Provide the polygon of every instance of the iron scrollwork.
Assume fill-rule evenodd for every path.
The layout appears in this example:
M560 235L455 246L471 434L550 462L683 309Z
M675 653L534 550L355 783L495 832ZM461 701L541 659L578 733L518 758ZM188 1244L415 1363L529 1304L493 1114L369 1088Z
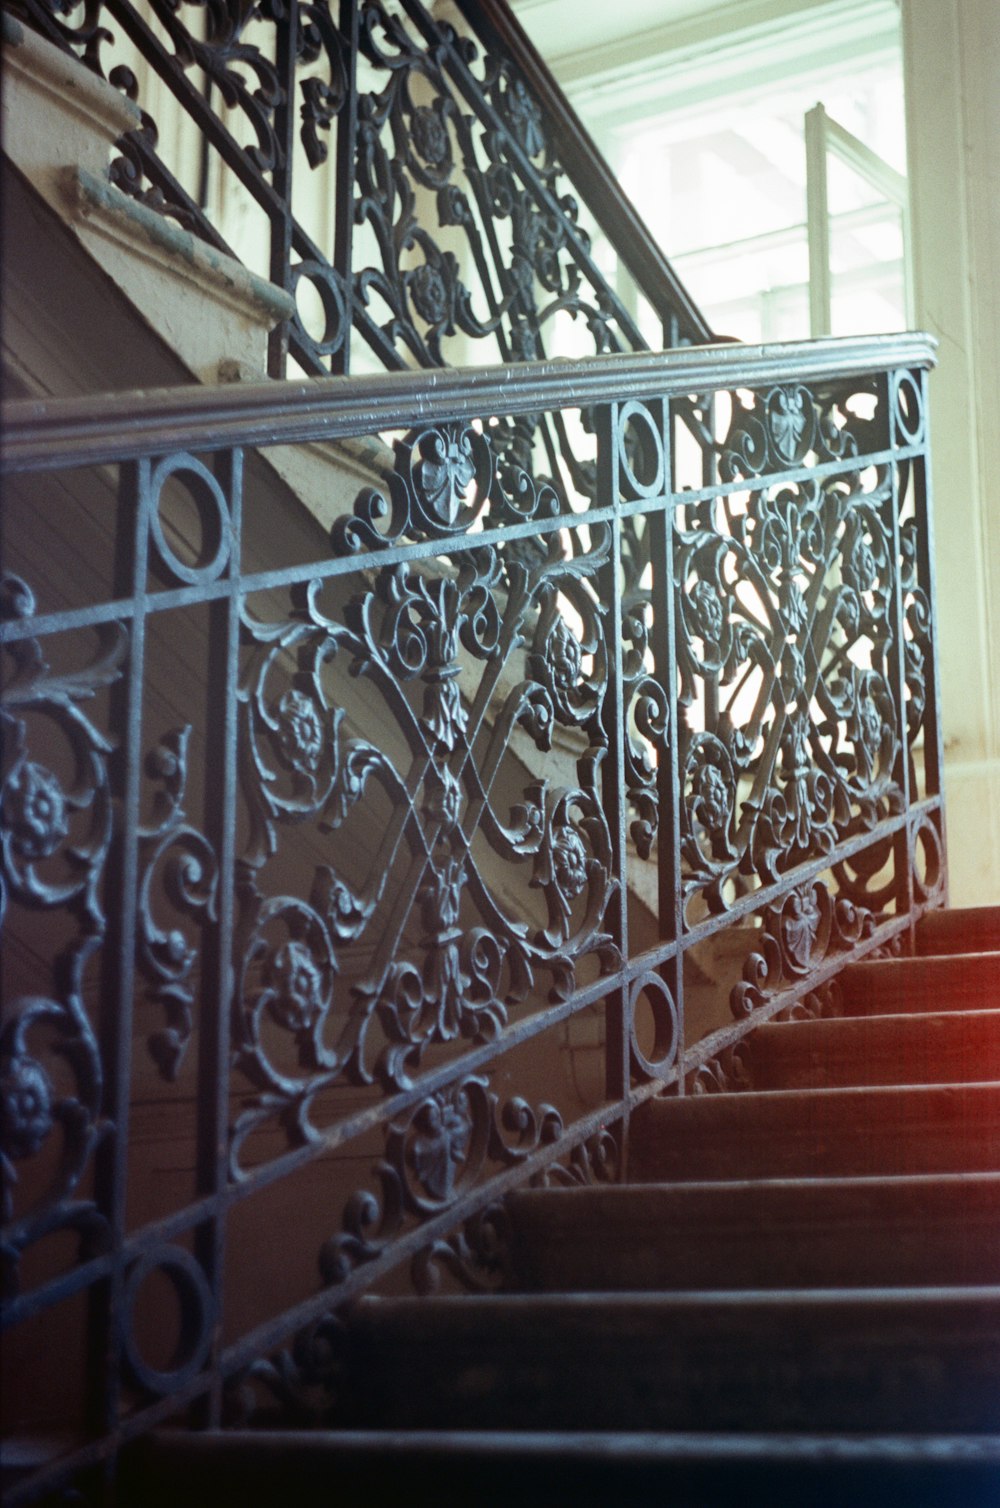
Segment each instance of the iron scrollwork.
M412 1220L440 1216L458 1204L463 1195L481 1182L488 1165L514 1166L559 1140L563 1129L560 1113L549 1104L534 1109L519 1096L500 1105L483 1077L468 1076L424 1098L408 1113L388 1126L385 1139L386 1157L375 1166L381 1195L364 1189L354 1192L344 1210L341 1231L323 1244L319 1258L322 1280L329 1285L341 1284L360 1266L381 1257ZM490 1288L500 1282L505 1271L506 1219L502 1207L494 1201L469 1215L455 1234L437 1239L417 1253L411 1268L417 1291L435 1291L445 1269L467 1287Z
M901 725L890 679L895 622L889 476L884 467L873 484L862 485L863 468L769 481L783 469L852 458L858 453L857 429L867 436L876 430L878 419L842 421L844 395L823 396L797 386L755 395L751 408L737 406L721 451L719 473L732 484L717 501L692 504L674 542L681 629L678 651L682 706L693 706L707 696L705 726L680 739L685 797L681 816L686 891L717 912L748 884L772 883L796 864L831 851L843 838L874 829L880 819L902 811L903 794L896 775Z
M385 364L442 365L455 358L459 342L490 342L501 359L538 359L554 321L567 318L588 328L596 352L644 345L621 300L593 262L577 199L555 154L549 123L512 61L411 4L405 17L374 0L357 0L355 46L351 21L336 22L325 0L291 5L233 0L153 0L150 18L125 0L88 0L78 21L59 0L20 0L19 8L34 27L125 93L141 109L141 125L121 138L110 176L115 186L224 251L243 255L239 240L231 247L205 210L203 191L183 186L180 167L161 156L168 120L157 122L143 104L143 70L115 61L122 33L139 49L144 67L161 77L204 140L211 171L257 201L274 225L270 273L294 294L304 281L314 285L324 306L324 331L316 337L296 314L290 328L290 353L307 372L329 371L331 358L346 364L349 320ZM355 263L310 236L299 216L315 173L330 170L329 134L351 102L357 122L352 169L337 188L341 242L351 244L345 223L354 221ZM553 465L558 450L572 471L578 465L557 424L541 436ZM277 225L291 218L291 255L282 249ZM281 37L290 26L288 66L282 65ZM360 246L367 236L376 252L367 264ZM530 444L537 425L529 422L521 441ZM297 129L302 155L288 148Z
M420 422L397 438L392 472L339 517L316 561L271 572L240 558L223 491L194 451L153 468L147 498L176 471L200 507L203 552L193 568L149 513L155 587L136 611L167 617L196 608L228 623L224 690L233 759L201 789L191 762L197 724L173 724L145 753L146 816L135 822L137 963L165 1020L150 1042L162 1073L179 1073L194 1026L193 1000L231 970L228 1167L219 1168L217 1126L197 1175L215 1193L170 1213L177 1234L126 1231L114 1253L124 1285L116 1324L125 1381L158 1412L209 1387L217 1300L234 1278L209 1272L210 1237L300 1173L324 1189L304 1245L319 1258L282 1317L270 1295L238 1295L235 1344L221 1353L234 1409L327 1418L339 1379L339 1322L324 1309L407 1272L415 1291L500 1288L509 1280L504 1192L521 1181L565 1187L621 1177L627 1108L659 1092L732 1092L753 1084L753 1053L734 1046L692 1071L682 1032L690 952L755 918L730 1002L737 1019L837 1014L836 968L903 926L902 906L933 903L943 882L941 819L932 799L914 807L905 759L924 733L916 651L934 661L917 631L928 590L919 512L902 495L874 393L861 391L873 417L854 422L855 383L813 389L791 382L749 397L698 399L698 424L717 475L693 492L677 491L665 459L671 426L691 420L691 403L610 404L589 417L602 476L618 490L586 513L528 464L505 420ZM50 985L22 992L3 1031L2 1132L14 1199L6 1235L11 1271L28 1244L65 1227L82 1233L85 1258L112 1237L84 1178L100 1138L110 1133L87 963L105 946L119 752L88 705L117 707L129 635L112 623L82 671L53 672L26 622L37 610L26 585L6 583L12 662L4 714L3 865L7 910L65 912L76 932L55 961ZM174 1285L184 1342L167 1368L149 1364L135 1319L147 1277ZM568 1027L592 1011L598 1092L586 1102L560 1056ZM671 933L646 927L680 872ZM209 947L214 980L200 980L202 951L217 924L233 951ZM130 703L147 715L157 693L147 678ZM154 678L161 668L149 653L128 671ZM223 788L232 804L221 819L209 802ZM63 617L42 626L56 643Z
M834 895L826 883L818 881L790 888L781 901L765 908L760 940L744 964L742 978L733 988L730 1001L734 1017L743 1018L783 991L807 979L822 963L839 952L848 953L854 946L872 936L878 919L868 908L854 903L846 894Z
M36 637L15 640L7 647L12 666L4 687L3 748L0 918L17 907L71 918L76 927L52 962L51 994L30 993L10 1002L0 1041L0 1150L3 1162L3 1278L5 1292L17 1291L19 1258L26 1246L59 1229L77 1229L84 1253L99 1250L107 1235L106 1219L90 1198L73 1199L97 1144L113 1128L103 1115L103 1068L99 1043L88 1003L88 964L100 951L108 928L101 894L112 835L112 795L108 764L114 745L84 710L86 703L118 680L128 643L121 626L112 622L98 630L96 651L81 669L53 672ZM6 576L3 583L4 615L28 619L35 611L34 593L20 578ZM26 1202L16 1199L23 1172Z
M574 1146L566 1157L554 1160L531 1179L532 1187L567 1187L614 1183L619 1181L622 1175L622 1159L620 1142L611 1126L603 1127Z
M397 417L392 475L361 492L311 554L260 560L243 551L225 490L198 456L218 446L192 416L190 450L153 465L147 498L152 584L29 627L38 607L23 580L4 581L4 616L12 621L0 806L5 920L60 919L54 955L8 1005L0 1070L8 1289L30 1244L69 1229L95 1264L70 1282L116 1289L108 1321L127 1380L158 1420L231 1370L232 1393L267 1394L296 1418L325 1418L337 1385L342 1329L328 1308L408 1264L413 1287L493 1288L507 1280L504 1191L519 1181L569 1186L621 1178L629 1106L682 1082L685 950L757 916L731 1003L735 1016L836 1013L835 968L941 895L944 833L933 787L915 811L923 747L936 734L921 389L906 374L806 382L791 373L768 386L639 399L622 394L581 412L563 386L545 413L504 415L504 394L474 421L436 416L427 398ZM151 0L157 28L137 45L197 118L211 149L269 213L291 288L311 282L324 300L322 337L291 329L291 353L309 373L345 367L349 322L386 365L435 364L480 348L527 361L545 355L555 326L572 319L599 352L639 342L628 315L598 275L544 115L511 61L431 20L415 0L400 13L370 0L335 23L327 5ZM229 1038L199 1056L228 1076L190 1106L195 1189L168 1201L171 1233L118 1223L134 1162L95 1157L136 1066L122 1042L102 1060L94 998L126 956L109 954L133 919L139 969L161 1018L147 1042L164 1077L182 1076L199 992L228 1015ZM292 1301L252 1293L249 1320L217 1312L241 1279L217 1259L245 1209L306 1171L329 1176L305 1250L319 1257ZM114 616L228 625L193 689L170 667L169 704L193 695L237 742L224 770L195 779L187 708L156 720L146 768L152 810L138 823L121 791L142 789L136 723L158 705L164 668ZM334 210L336 255L313 243L291 213L289 146L297 129L310 172L335 155L345 175ZM125 0L67 10L54 0L22 0L38 27L100 71L113 48L102 18L133 14ZM172 206L219 246L220 232L159 170L148 116L115 171L124 187ZM150 1365L134 1322L147 1279L174 1285L183 1342L169 1366ZM601 1087L589 1105L553 1071L564 1030L598 1012ZM203 548L194 566L159 508L159 486L175 473L198 507ZM693 1093L746 1088L753 1059L733 1047L688 1081ZM118 840L137 846L136 892L121 900ZM128 666L132 724L127 751L111 736ZM71 671L52 669L69 640L98 647ZM37 1303L55 1309L68 1289L62 1270ZM696 451L695 476L681 477L679 430ZM141 100L141 85L112 68L109 78ZM120 537L136 523L124 488ZM248 515L269 495L252 478ZM680 875L671 917L656 912Z
M238 1123L234 1150L262 1119L277 1113L298 1140L311 1137L309 1108L319 1090L338 1081L408 1090L430 1049L461 1039L494 1041L541 974L549 974L551 999L564 999L573 988L577 959L595 953L605 969L618 957L604 924L610 889L610 838L601 802L602 702L607 676L602 610L586 584L607 556L607 531L592 530L588 549L570 558L544 554L531 570L488 549L470 547L432 571L388 564L332 618L323 608L319 583L306 590L291 619L264 624L246 616L243 630L253 652L242 692L244 784L253 825L242 865L242 966L235 1026L239 1064L264 1094ZM408 535L448 539L460 521L476 519L493 472L486 438L447 429L412 435L398 446L389 541ZM378 853L366 878L324 863L316 867L309 899L264 895L260 887L286 827L307 821L335 834L377 797L392 804ZM494 805L493 791L517 728L545 751L558 724L578 738L579 785L532 781L506 821ZM376 691L408 754L402 762L365 739L348 737L334 687L344 675L364 680ZM497 861L529 867L531 887L545 903L545 921L534 926L499 903L479 850L483 843ZM491 708L487 694L523 645L526 677ZM342 986L344 949L374 948L368 971ZM342 550L353 554L366 527L356 513L336 537ZM294 1058L276 1056L273 1027L294 1040ZM376 930L391 912L393 933L375 946ZM560 602L575 608L579 626L570 627ZM502 488L495 503L502 518L510 515ZM480 683L463 676L462 664L477 666ZM397 947L405 927L411 945Z

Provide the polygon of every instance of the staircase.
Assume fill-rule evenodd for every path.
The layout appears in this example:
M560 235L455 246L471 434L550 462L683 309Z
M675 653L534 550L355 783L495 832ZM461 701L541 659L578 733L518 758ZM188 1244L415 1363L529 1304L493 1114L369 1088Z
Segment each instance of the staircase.
M749 1091L655 1099L634 1119L630 1183L596 1188L523 1190L510 1195L511 1279L503 1294L436 1299L364 1298L349 1318L341 1378L340 1431L310 1435L162 1436L143 1445L131 1464L134 1503L175 1503L197 1483L205 1501L325 1503L333 1483L375 1501L397 1491L412 1502L579 1504L628 1501L639 1491L682 1503L873 1503L988 1504L1000 1489L1000 911L930 914L918 929L916 957L849 966L840 979L843 1016L763 1024L746 1042Z
M459 32L414 0L278 7L106 0L73 31L58 0L19 0L7 22L5 209L21 233L6 266L4 517L3 1024L5 1503L155 1503L608 1502L656 1493L679 1503L993 1502L1000 1460L998 914L947 912L925 396L934 343L909 335L750 348L717 342L585 137L502 0L462 0ZM164 84L205 172L175 177L127 80ZM229 244L208 212L211 173L230 175L228 205L265 211L268 243ZM590 251L599 226L639 291L624 302ZM588 329L594 355L546 361L565 322ZM632 314L643 295L670 350L651 352ZM321 330L308 321L308 285L324 304Z

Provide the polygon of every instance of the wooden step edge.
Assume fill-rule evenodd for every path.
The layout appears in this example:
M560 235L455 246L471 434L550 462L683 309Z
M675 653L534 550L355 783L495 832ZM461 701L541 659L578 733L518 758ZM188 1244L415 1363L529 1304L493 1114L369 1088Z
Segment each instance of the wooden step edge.
M959 1286L934 1285L734 1289L730 1288L671 1290L643 1292L574 1291L555 1293L477 1293L427 1297L364 1295L351 1307L351 1324L368 1325L416 1316L439 1322L443 1315L464 1326L475 1316L505 1316L508 1322L523 1314L534 1316L574 1311L615 1310L662 1310L691 1311L724 1307L733 1310L786 1310L809 1309L811 1313L852 1309L900 1312L938 1310L943 1316L956 1309L996 1310L1000 1321L1000 1283Z
M751 1035L751 1045L772 1039L804 1040L811 1035L829 1036L884 1032L912 1033L959 1030L962 1023L970 1030L995 1031L1000 1035L1000 1006L985 1006L981 1008L965 1008L922 1011L918 1013L899 1011L874 1014L834 1016L763 1022Z
M751 1105L766 1101L770 1104L807 1100L812 1104L836 1104L837 1098L846 1102L852 1096L876 1096L887 1099L896 1096L925 1095L958 1096L971 1094L983 1099L1000 1098L1000 1084L992 1078L971 1078L951 1084L836 1084L820 1089L743 1089L721 1090L715 1095L662 1095L644 1102L633 1115L633 1120L653 1114L656 1118L677 1114L681 1110L712 1119L712 1105Z
M967 1171L876 1175L820 1175L816 1176L678 1181L664 1180L644 1182L551 1188L520 1188L508 1194L505 1203L512 1213L521 1208L546 1204L569 1206L575 1203L612 1203L640 1197L644 1199L671 1196L688 1199L711 1196L718 1199L766 1194L770 1192L824 1191L834 1198L840 1191L875 1192L884 1188L888 1194L942 1187L957 1191L970 1187L1000 1187L1000 1171L971 1170Z
M612 1502L669 1501L690 1508L773 1508L778 1504L801 1502L812 1508L883 1508L886 1503L906 1502L908 1508L993 1508L1000 1483L1000 1435L835 1434L482 1430L442 1430L249 1431L151 1436L125 1449L122 1508L200 1508L238 1501L242 1508L274 1508L275 1502L294 1502L296 1508L329 1508L331 1502L403 1501L408 1505L475 1504L477 1508L508 1508L514 1498L522 1508L605 1508Z
M1000 1009L872 1013L817 1019L765 1023L753 1034L746 1051L746 1067L753 1090L853 1087L979 1082L1000 1082Z
M205 1458L223 1453L292 1459L300 1454L324 1457L327 1453L408 1450L430 1454L453 1448L488 1456L513 1447L531 1457L618 1457L627 1452L654 1458L717 1459L721 1457L744 1460L763 1458L873 1460L890 1458L925 1462L936 1458L1000 1463L1000 1434L821 1434L704 1432L552 1431L543 1434L521 1430L344 1429L161 1431L139 1443L160 1457Z
M508 1292L707 1290L721 1286L745 1289L814 1289L832 1284L854 1291L879 1285L966 1287L1000 1282L1000 1173L868 1177L793 1178L689 1183L671 1182L576 1190L535 1190L508 1202L511 1268ZM561 1200L562 1192L585 1196Z
M697 1118L712 1121L723 1107L740 1115L752 1116L756 1109L772 1110L809 1105L833 1109L849 1104L852 1098L863 1098L886 1103L895 1098L902 1100L937 1097L956 1100L966 1097L995 1102L1000 1110L1000 1082L986 1079L954 1082L875 1085L840 1085L806 1088L727 1091L705 1095L666 1096L648 1100L634 1114L633 1127L637 1121Z

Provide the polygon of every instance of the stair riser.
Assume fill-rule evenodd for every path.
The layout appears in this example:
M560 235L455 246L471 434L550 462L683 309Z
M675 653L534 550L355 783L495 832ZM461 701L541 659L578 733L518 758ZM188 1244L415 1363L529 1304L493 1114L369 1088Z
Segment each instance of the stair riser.
M918 925L916 935L916 952L921 955L952 955L965 953L1000 952L1000 907L981 907L961 909L933 911L926 914Z
M996 1430L1000 1425L1000 1312L984 1313L974 1305L942 1316L927 1308L875 1314L840 1303L834 1310L768 1308L747 1312L728 1304L658 1313L615 1305L603 1314L592 1303L587 1309L551 1310L525 1319L504 1308L491 1323L441 1313L398 1326L362 1323L355 1335L356 1375L350 1389L350 1423L407 1428L613 1429L907 1430Z
M764 1025L753 1037L750 1056L753 1085L757 1089L800 1089L845 1086L978 1083L1000 1080L1000 1011L982 1011L909 1017L881 1016Z
M980 1085L919 1089L885 1088L710 1096L649 1103L633 1119L629 1170L632 1181L661 1183L758 1178L854 1177L1000 1171L1000 1085Z
M844 1008L848 1015L911 1014L929 1012L997 1009L1000 1005L1000 953L979 955L922 957L850 965L839 977L839 987Z
M1000 1179L984 1187L963 1182L954 1188L902 1195L882 1184L863 1197L842 1198L822 1184L782 1189L778 1195L729 1186L685 1200L683 1189L660 1197L653 1187L643 1207L631 1192L595 1191L594 1201L544 1199L533 1212L530 1194L512 1206L514 1285L529 1291L651 1291L677 1289L991 1284L1000 1281Z

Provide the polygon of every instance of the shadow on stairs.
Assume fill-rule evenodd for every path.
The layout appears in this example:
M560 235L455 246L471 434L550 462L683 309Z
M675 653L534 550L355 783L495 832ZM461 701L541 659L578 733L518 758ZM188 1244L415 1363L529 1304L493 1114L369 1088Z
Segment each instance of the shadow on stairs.
M340 1429L309 1433L162 1434L136 1448L127 1465L125 1501L149 1508L168 1503L313 1504L605 1504L650 1496L679 1505L920 1503L968 1508L1000 1502L1000 910L925 917L914 958L851 966L842 977L843 1016L763 1025L749 1041L752 1090L651 1101L633 1118L629 1185L524 1191L510 1198L515 1274L511 1291L487 1296L361 1300L348 1328Z

